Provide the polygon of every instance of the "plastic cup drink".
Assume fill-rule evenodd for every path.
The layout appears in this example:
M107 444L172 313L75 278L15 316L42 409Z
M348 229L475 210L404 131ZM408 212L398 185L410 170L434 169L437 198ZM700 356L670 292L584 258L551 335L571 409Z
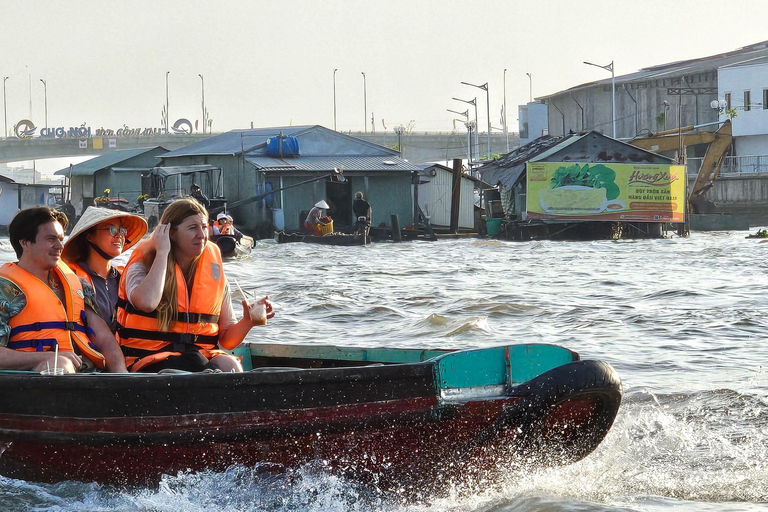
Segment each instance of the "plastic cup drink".
M54 367L56 368L48 368L40 372L42 376L43 375L55 375L57 376L64 375L64 368L58 367Z

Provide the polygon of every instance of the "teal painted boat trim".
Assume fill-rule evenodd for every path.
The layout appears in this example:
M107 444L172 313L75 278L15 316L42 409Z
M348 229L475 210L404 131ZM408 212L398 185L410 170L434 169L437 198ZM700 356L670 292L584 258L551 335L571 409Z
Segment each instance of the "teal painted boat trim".
M533 345L517 345L508 347L510 364L510 384L514 386L525 382L551 369L578 360L578 354L562 347L551 345L537 344Z
M252 343L242 346L254 356L305 359L338 360L351 361L393 363L414 363L426 361L440 355L451 353L451 350L435 349L421 349L346 347L319 345L301 345L261 344Z
M578 354L562 347L551 345L537 344L533 345L518 345L459 351L439 356L435 359L436 365L435 369L437 385L439 389L474 388L503 385L512 386L525 382L553 368L578 360Z
M437 385L439 389L492 386L507 383L507 368L506 347L460 351L444 355L436 358Z

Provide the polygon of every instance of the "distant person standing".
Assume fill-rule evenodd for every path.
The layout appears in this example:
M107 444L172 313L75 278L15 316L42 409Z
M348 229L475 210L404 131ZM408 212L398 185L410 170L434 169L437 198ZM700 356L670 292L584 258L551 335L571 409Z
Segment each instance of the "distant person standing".
M193 183L190 190L190 195L208 210L210 207L210 200L203 194L199 185Z
M370 205L363 197L363 192L357 191L352 206L353 212L356 218L356 233L360 233L367 236L371 224L372 214L372 210Z

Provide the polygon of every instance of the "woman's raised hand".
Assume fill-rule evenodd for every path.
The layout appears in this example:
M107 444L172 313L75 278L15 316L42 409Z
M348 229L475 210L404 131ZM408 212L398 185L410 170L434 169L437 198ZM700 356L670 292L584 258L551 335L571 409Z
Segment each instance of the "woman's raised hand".
M171 248L170 234L170 224L159 224L153 232L150 238L151 246L159 253L168 254Z
M264 325L267 323L267 319L274 317L274 308L268 296L261 299L248 302L242 301L244 316L249 319L254 326Z

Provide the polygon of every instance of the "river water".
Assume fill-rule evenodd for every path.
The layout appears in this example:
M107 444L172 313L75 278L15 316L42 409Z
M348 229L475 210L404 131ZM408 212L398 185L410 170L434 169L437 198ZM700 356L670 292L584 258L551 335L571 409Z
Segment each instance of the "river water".
M438 242L383 243L351 248L259 242L248 258L226 262L226 274L249 291L271 295L278 312L268 327L252 330L248 340L266 342L450 348L537 342L560 344L580 353L583 359L602 359L613 365L623 379L625 396L612 431L593 454L571 466L522 474L513 471L485 486L409 504L326 473L312 464L288 475L263 476L249 468L233 467L226 472L168 475L156 489L118 489L86 483L38 484L0 477L0 510L79 510L174 511L179 510L440 511L735 511L768 509L768 355L768 269L766 240L745 238L746 232L715 232L662 240L574 242L510 242L487 239L442 240ZM14 260L7 238L0 241L0 261Z

